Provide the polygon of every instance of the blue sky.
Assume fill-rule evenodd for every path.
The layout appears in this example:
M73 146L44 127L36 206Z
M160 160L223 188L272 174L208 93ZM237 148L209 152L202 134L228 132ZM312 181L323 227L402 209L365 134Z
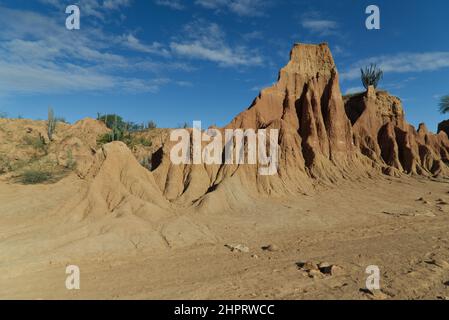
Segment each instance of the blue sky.
M172 127L182 123L200 119L206 125L225 125L237 114L248 107L261 89L276 81L278 71L288 60L290 50L294 42L318 43L329 42L340 73L343 94L360 90L359 67L375 61L386 71L380 87L403 99L408 121L415 125L425 121L431 130L435 130L438 122L448 117L438 114L438 97L449 93L449 18L449 2L445 0L378 1L350 0L337 1L325 0L116 0L0 0L0 110L14 117L19 116L44 119L50 104L57 114L72 122L87 116L95 117L97 113L119 113L129 120L137 122L156 121L160 127ZM368 31L365 27L365 8L371 4L379 5L381 12L381 30ZM81 29L70 31L65 28L65 7L76 3L81 9Z

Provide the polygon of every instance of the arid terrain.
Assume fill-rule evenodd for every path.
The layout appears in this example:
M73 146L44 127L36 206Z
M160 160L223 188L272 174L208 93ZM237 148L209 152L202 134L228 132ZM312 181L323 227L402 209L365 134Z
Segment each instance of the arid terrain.
M298 44L293 47L289 63L280 71L278 83L261 92L250 107L222 129L279 129L279 167L276 176L260 176L257 165L174 165L169 157L172 146L168 129L149 129L134 133L121 141L105 142L98 139L112 132L103 121L84 118L73 125L58 122L55 133L49 138L46 121L0 119L0 299L371 299L449 299L449 138L445 132L431 133L423 123L416 129L407 123L401 99L370 86L366 92L343 97L339 88L338 73L328 46ZM378 265L381 272L381 290L366 291L366 267ZM78 265L81 272L81 290L66 290L67 265Z
M175 219L168 219L162 223L161 230L172 228L172 233L183 233L192 230L204 230L204 239L185 246L178 242L174 247L148 248L123 239L117 249L100 235L90 234L88 230L75 230L72 236L52 233L64 220L47 213L65 202L67 195L77 191L79 187L74 180L38 189L32 187L1 185L2 216L1 221L1 298L56 299L243 299L432 299L449 297L449 265L439 261L449 261L449 205L439 199L449 199L447 181L407 178L384 178L344 184L337 188L283 202L259 201L253 206L237 210L210 214L185 211ZM328 262L342 267L343 271L337 275L311 278L297 267L297 263L304 261ZM366 267L373 264L380 266L382 295L374 296L359 290L365 288ZM68 291L65 287L65 267L70 264L80 265L81 274L81 291ZM249 252L231 252L225 244L242 244L249 247ZM278 246L274 252L262 250L269 244ZM88 253L94 246L103 247L96 252ZM428 203L418 201L422 196Z

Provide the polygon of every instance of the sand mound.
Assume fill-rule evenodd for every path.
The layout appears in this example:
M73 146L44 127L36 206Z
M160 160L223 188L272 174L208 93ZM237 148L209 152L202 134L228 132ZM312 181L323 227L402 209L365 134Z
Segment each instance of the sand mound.
M110 215L114 217L118 217L129 214L133 214L144 219L148 218L150 221L162 216L164 209L168 209L169 205L156 184L152 175L149 171L141 166L126 145L121 142L113 142L102 147L102 149L95 154L95 159L89 170L89 174L86 178L89 183L89 186L85 194L80 195L81 201L75 208L69 210L70 215L76 220L81 220L88 217Z

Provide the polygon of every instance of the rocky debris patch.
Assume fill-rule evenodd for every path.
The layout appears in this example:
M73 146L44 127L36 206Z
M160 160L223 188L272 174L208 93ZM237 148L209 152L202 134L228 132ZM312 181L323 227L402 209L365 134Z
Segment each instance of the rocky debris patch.
M368 298L375 300L385 300L391 297L380 290L372 290L364 288L361 288L360 291L368 296Z
M434 265L440 268L445 269L449 269L449 263L447 261L440 259L429 259L424 262L430 265Z
M233 244L227 244L224 246L233 252L248 253L249 253L250 249L246 246L241 244L231 245Z
M434 217L436 216L432 211L428 210L423 210L425 211L419 210L413 210L411 211L400 211L396 212L388 211L384 211L381 213L388 215L398 218L403 217L418 217L422 216L427 217Z
M297 263L297 267L311 278L323 278L327 276L336 276L344 274L344 270L341 266L335 265L325 262L318 263L311 261L301 262Z
M431 203L426 199L427 198L421 197L415 201L422 202L420 203L427 205Z

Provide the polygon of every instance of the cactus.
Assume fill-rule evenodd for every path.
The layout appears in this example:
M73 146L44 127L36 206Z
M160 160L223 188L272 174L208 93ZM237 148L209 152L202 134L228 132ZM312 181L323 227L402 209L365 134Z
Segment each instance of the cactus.
M449 95L441 97L439 105L440 107L440 111L443 115L444 114L449 112Z
M378 68L376 64L372 64L368 67L363 68L365 69L361 69L361 77L362 83L366 90L369 86L373 86L376 89L380 80L383 78L383 71L379 68Z
M53 109L50 106L48 110L47 130L48 137L50 141L53 141L53 135L55 131L56 127L56 123L57 121L55 118Z

